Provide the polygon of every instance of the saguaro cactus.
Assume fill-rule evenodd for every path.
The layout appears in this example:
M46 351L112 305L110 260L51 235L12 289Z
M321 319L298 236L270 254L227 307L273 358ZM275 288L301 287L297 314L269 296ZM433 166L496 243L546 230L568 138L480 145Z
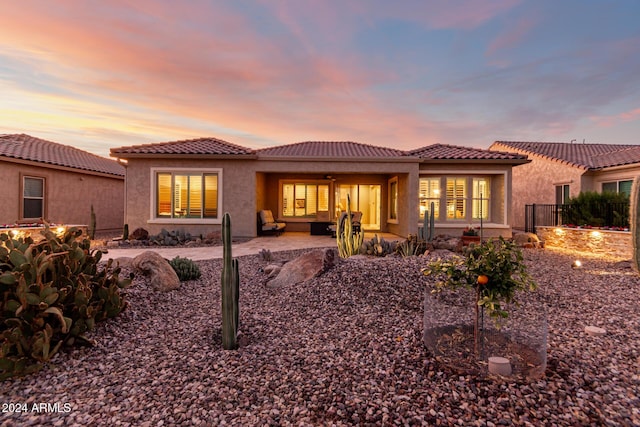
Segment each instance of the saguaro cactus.
M630 230L632 242L633 254L633 264L637 272L640 272L640 252L639 248L640 244L640 217L639 213L640 207L640 177L635 177L632 185L630 199Z
M223 258L223 264L221 278L222 314L222 337L223 349L228 350L238 349L237 336L239 322L239 271L237 259L232 259L231 222L229 213L225 213L222 222Z

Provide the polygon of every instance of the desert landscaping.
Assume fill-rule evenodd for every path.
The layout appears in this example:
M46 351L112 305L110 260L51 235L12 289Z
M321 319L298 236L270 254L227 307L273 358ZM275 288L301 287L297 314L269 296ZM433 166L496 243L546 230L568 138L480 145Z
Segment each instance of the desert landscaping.
M543 296L548 314L548 343L546 372L535 378L516 375L506 377L463 371L430 354L423 342L423 300L430 279L419 272L437 255L401 257L356 256L341 261L317 277L297 285L267 286L266 262L259 255L240 257L240 332L238 350L221 349L220 283L221 260L200 261L201 279L182 282L179 290L163 293L152 290L144 276L138 276L125 292L130 306L118 317L99 324L90 335L96 346L65 348L41 372L0 382L2 404L21 404L29 411L0 413L1 425L97 425L101 426L242 425L590 425L628 426L640 424L640 350L640 323L637 312L638 276L628 261L582 258L582 268L571 268L574 258L571 253L548 249L524 249L525 261ZM274 252L274 260L289 260L306 251ZM34 403L58 404L57 411L32 411ZM592 336L584 331L588 325L607 330L603 336Z

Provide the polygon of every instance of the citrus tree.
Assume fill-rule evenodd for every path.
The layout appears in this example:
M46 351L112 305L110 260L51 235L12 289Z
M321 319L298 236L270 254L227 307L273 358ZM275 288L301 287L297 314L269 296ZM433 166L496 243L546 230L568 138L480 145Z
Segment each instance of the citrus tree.
M475 291L474 351L478 354L479 326L481 309L485 311L494 319L499 327L499 320L509 317L505 305L516 302L516 292L523 290L536 290L536 284L527 271L521 251L516 244L501 237L497 240L489 240L481 244L469 246L464 257L459 256L446 260L440 260L430 263L427 268L422 269L423 274L437 278L432 292L437 293L446 289L467 288Z

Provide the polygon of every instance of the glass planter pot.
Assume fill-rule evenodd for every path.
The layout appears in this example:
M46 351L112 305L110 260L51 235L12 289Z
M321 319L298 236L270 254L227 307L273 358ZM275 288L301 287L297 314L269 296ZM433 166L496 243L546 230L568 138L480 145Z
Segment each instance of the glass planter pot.
M425 346L439 361L462 373L481 374L489 373L489 358L507 358L511 365L511 375L520 375L528 377L540 377L545 373L547 357L547 315L541 292L520 292L516 296L519 306L511 305L507 306L508 318L500 320L499 325L483 311L479 310L477 342L474 336L475 310L475 290L461 288L456 290L447 290L434 294L427 290L424 299L424 325L423 338Z

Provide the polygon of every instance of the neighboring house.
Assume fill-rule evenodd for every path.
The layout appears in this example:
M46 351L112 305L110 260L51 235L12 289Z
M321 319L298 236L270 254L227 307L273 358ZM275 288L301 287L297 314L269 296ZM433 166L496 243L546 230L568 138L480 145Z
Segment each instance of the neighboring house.
M640 174L640 146L634 145L594 144L574 143L496 141L489 147L489 151L511 152L528 156L531 162L515 169L513 173L513 207L514 211L513 224L514 228L525 228L525 204L562 204L567 202L569 198L577 196L580 192L589 191L601 192L608 191L630 193L632 180Z
M12 225L18 223L33 223L43 219L51 223L71 225L90 225L92 205L96 216L96 231L121 230L123 226L124 212L124 167L113 160L105 158L71 147L22 134L13 135L0 135L0 197L3 201L0 205L0 225Z
M224 211L231 213L233 234L237 236L256 236L256 213L263 209L271 210L276 220L287 224L286 231L310 231L311 223L335 221L350 195L351 210L363 212L361 223L364 230L388 232L403 236L417 232L422 212L434 201L436 208L436 232L458 234L471 223L478 227L482 216L487 236L495 235L511 236L511 201L510 196L512 167L527 162L526 156L444 145L434 145L410 151L405 151L351 142L305 142L254 150L213 138L187 140L116 148L111 149L111 156L126 162L126 198L125 221L131 230L142 227L154 234L163 229L183 229L193 234L205 234L219 229Z

